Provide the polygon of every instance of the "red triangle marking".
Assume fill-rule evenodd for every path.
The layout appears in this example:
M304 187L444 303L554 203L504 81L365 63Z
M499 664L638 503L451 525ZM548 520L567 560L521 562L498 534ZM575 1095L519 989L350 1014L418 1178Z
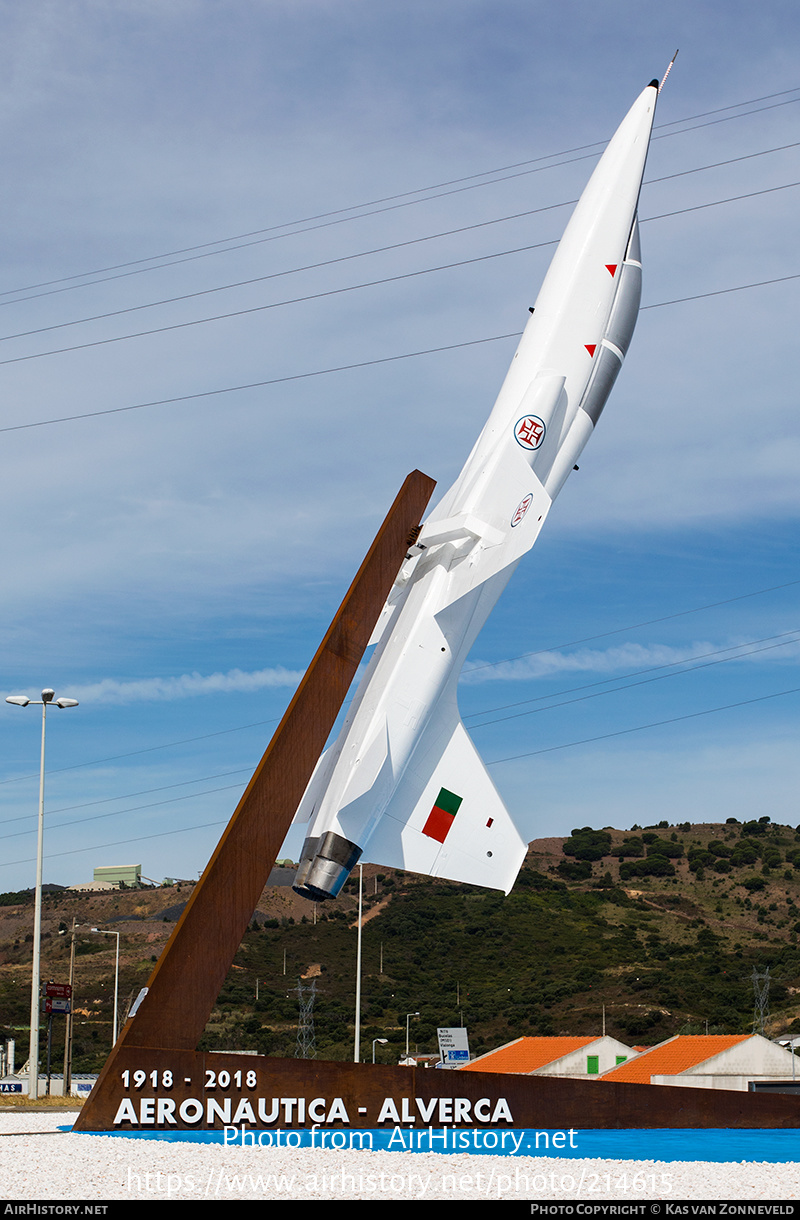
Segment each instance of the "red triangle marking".
M615 275L617 268L618 264L605 264L606 268L609 272L612 277Z
M593 357L596 350L597 344L591 344L589 345L584 345L589 354Z

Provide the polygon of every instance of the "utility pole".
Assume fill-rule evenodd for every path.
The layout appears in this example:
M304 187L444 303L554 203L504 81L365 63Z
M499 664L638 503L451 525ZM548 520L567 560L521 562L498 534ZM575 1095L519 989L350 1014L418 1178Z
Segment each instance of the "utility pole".
M766 1025L769 1015L769 990L770 978L769 967L766 967L764 972L759 973L754 966L751 978L754 992L754 1004L753 1033L766 1036Z
M72 1042L72 1033L74 990L73 991L76 934L77 920L73 917L71 936L69 979L69 1010L66 1016L63 1074L63 1093L64 1097L69 1095L71 1088Z
M295 1057L303 1059L312 1059L316 1057L313 1011L315 997L316 979L312 980L310 987L303 987L302 979L298 979L297 987L299 1004L299 1013L298 1030Z
M354 1062L360 1062L361 1001L362 933L362 909L363 887L363 865L359 864L358 919L355 1008L354 1057Z

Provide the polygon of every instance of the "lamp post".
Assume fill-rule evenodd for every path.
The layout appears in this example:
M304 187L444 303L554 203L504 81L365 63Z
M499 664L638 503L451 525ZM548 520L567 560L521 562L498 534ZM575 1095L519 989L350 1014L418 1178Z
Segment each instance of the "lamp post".
M409 1026L410 1018L413 1017L418 1018L420 1015L419 1011L406 1014L406 1042L405 1055L407 1059L409 1055Z
M48 688L43 690L41 700L31 700L24 696L8 696L5 702L22 707L30 705L42 705L42 724L38 824L37 870L36 878L31 997L31 1022L29 1064L29 1099L38 1100L39 1040L41 911L42 893L45 742L46 709L48 704L54 701L59 708L78 707L78 700L66 698L54 700L55 692Z
M116 942L115 989L114 996L114 1009L112 1039L112 1049L116 1042L118 1033L118 995L119 961L120 933L116 931L104 930L95 927L91 927L91 931L98 934L116 936Z
M106 931L90 925L79 925L73 916L71 936L69 983L70 1005L66 1020L64 1055L64 1073L63 1096L68 1096L71 1086L72 1040L72 1015L74 1000L74 971L76 936L77 929L82 927L99 934L112 935L117 937L116 954L115 989L112 1048L116 1044L118 1020L118 989L120 932ZM61 930L58 935L67 935L66 930Z
M387 1044L388 1039L379 1037L373 1040L372 1045L372 1061L374 1065L376 1061L375 1057L376 1053L375 1048L377 1043L383 1044Z
M363 867L359 862L359 894L358 917L357 953L355 1013L354 1054L354 1062L360 1062L360 1036L361 1014L361 964L362 942L362 903L363 881Z
M73 990L74 980L75 949L77 921L73 918L71 937L69 979L69 1010L66 1016L63 1073L63 1096L67 1097L71 1090L72 1040L72 1031L74 996ZM61 930L58 935L64 935L66 930Z

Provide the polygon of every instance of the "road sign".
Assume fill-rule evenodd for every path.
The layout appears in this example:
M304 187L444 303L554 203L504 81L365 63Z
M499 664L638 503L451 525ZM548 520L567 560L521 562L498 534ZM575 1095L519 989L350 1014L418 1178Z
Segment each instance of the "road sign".
M445 1027L437 1029L442 1064L446 1067L455 1067L469 1062L469 1055L467 1029L460 1027Z
M70 999L72 995L72 987L68 984L59 984L52 982L48 982L45 987L45 994L49 997L57 997L66 999Z

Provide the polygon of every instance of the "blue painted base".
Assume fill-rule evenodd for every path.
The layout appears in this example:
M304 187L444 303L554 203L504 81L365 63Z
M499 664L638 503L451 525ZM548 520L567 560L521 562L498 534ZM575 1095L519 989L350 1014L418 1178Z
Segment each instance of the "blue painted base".
M363 1129L319 1128L252 1130L232 1128L208 1131L129 1130L81 1133L167 1141L222 1144L230 1147L275 1148L323 1148L336 1151L349 1150L455 1153L670 1162L752 1162L785 1163L800 1160L800 1129L698 1129L574 1130L568 1131L486 1128L421 1128Z

